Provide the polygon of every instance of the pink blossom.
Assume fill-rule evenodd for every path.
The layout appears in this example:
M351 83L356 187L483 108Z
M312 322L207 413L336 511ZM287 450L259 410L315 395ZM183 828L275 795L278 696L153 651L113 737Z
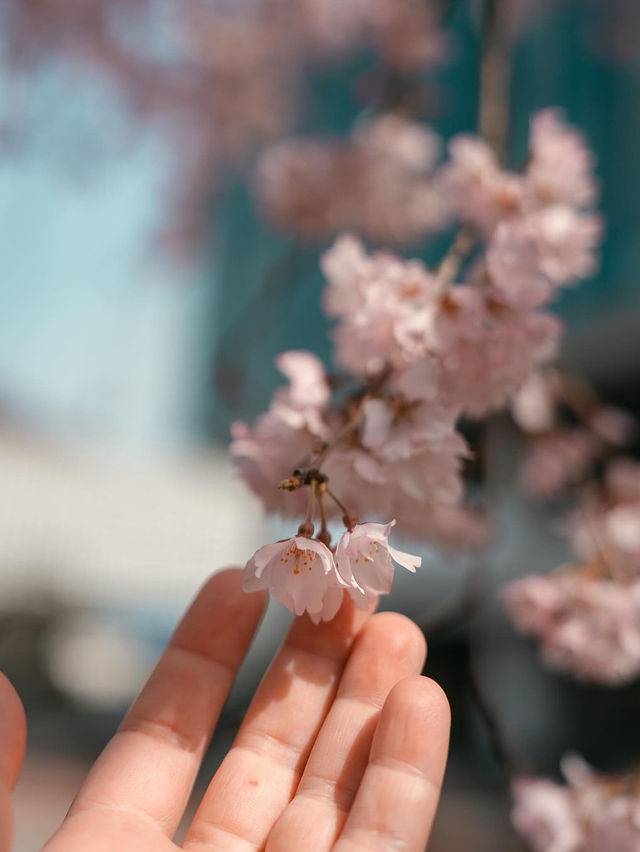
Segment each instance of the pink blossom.
M387 113L360 121L355 127L353 134L355 141L365 149L393 159L400 165L415 172L416 176L432 172L437 163L441 148L441 139L433 130L426 125L410 120L396 113Z
M478 228L485 235L490 235L499 222L519 213L522 196L522 178L518 175L501 170L494 154L487 143L475 136L461 135L454 138L449 144L450 161L441 170L439 177L442 194L450 195L461 220Z
M536 232L541 271L558 285L566 285L591 275L597 268L596 250L601 241L603 228L601 219L598 215L578 213L566 205L556 204L542 210L531 217L530 222Z
M521 485L526 492L537 497L549 497L559 493L569 486L581 480L601 453L602 445L598 438L584 427L562 427L548 433L536 436L529 440L521 467L520 476Z
M536 114L531 122L530 148L525 180L525 190L528 203L540 206L561 202L579 209L591 205L596 198L597 188L593 174L594 160L582 134L568 126L560 109L545 109Z
M358 375L373 375L390 365L400 367L425 357L432 337L432 330L439 303L439 286L435 277L418 261L404 261L392 254L379 252L370 256L363 255L354 239L337 241L323 261L324 268L329 277L324 306L329 312L339 316L339 323L333 330L336 363Z
M331 393L323 364L316 356L309 352L301 351L288 351L279 354L276 359L276 365L289 381L289 386L278 390L274 396L271 407L273 413L280 416L292 428L305 428L318 437L327 435L327 428L323 418L323 410L329 401Z
M351 234L344 234L337 238L333 244L321 257L321 267L327 281L323 296L323 307L328 316L339 317L357 309L364 300L368 279L374 276L374 263L365 250L361 242Z
M269 411L258 417L253 428L241 421L234 422L231 429L232 438L230 452L244 481L261 500L268 512L281 512L289 517L303 514L306 503L305 495L300 491L292 493L285 492L278 487L280 482L291 475L293 469L305 459L311 457L317 438L305 427L291 425L277 413Z
M640 578L640 465L636 462L624 459L617 459L608 465L605 475L605 487L598 493L591 494L567 519L566 526L573 548L582 558L590 560L603 554L617 576L626 580Z
M449 292L435 324L434 339L434 351L439 365L439 385L441 398L447 405L460 405L469 416L480 417L505 405L508 400L520 387L534 367L547 363L554 357L561 325L554 316L536 311L516 311L494 303L479 294L471 287L453 287Z
M470 453L462 435L454 433L437 440L433 440L420 451L408 458L400 458L391 462L378 457L376 453L358 446L349 445L339 447L328 455L322 469L329 477L332 489L338 493L354 515L382 518L397 514L399 530L405 533L434 539L450 545L472 546L485 542L487 535L486 523L480 514L461 505L464 489L461 472L463 458Z
M268 511L282 511L290 516L302 511L304 499L301 493L289 494L278 488L280 482L290 476L295 467L312 457L314 446L329 436L331 431L324 411L330 392L323 364L312 353L291 351L280 354L275 362L290 381L289 385L276 391L268 411L259 416L253 428L239 421L232 425L232 440L230 451L245 481L263 501Z
M386 461L412 457L431 442L439 440L448 435L453 434L458 413L457 409L447 408L436 402L412 401L405 398L388 399L371 399L364 403L364 421L362 445Z
M388 543L389 534L396 521L385 524L371 523L358 524L343 534L336 547L336 558L337 570L342 580L349 588L349 592L358 605L364 608L368 607L377 594L385 594L390 591L394 574L393 560L413 573L421 564L421 558L392 548Z
M370 239L397 243L415 242L429 232L442 228L450 220L450 208L432 174L439 148L439 139L428 127L390 114L361 121L346 139L284 139L265 149L259 159L255 184L257 195L267 215L280 226L314 240L345 230L354 230Z
M542 658L552 667L571 672L578 679L611 685L627 682L640 674L640 582L625 584L606 579L596 579L578 570L562 571L542 577L529 576L509 583L503 591L502 597L508 612L519 629L540 639Z
M501 599L512 621L522 632L540 636L545 635L562 615L565 608L566 596L564 587L554 579L553 575L538 575L532 574L507 584L502 590Z
M549 300L553 291L552 281L542 269L541 256L536 230L528 219L520 218L499 223L489 244L486 257L487 268L492 285L498 297L513 308L532 308L540 305Z
M321 54L338 54L366 45L374 45L390 66L407 71L427 68L442 61L447 51L447 42L440 28L437 11L432 5L408 0L397 0L392 5L385 0L309 0L279 0L283 22L289 25L299 17L300 35L312 49Z
M611 498L616 501L633 501L640 500L640 462L627 457L621 457L613 460L608 466L606 472L606 485Z
M317 540L299 535L293 538L266 545L259 549L247 563L244 570L244 591L267 590L298 617L306 611L315 624L332 619L341 605L344 585L337 573L333 555L326 545Z
M535 852L636 852L640 847L640 803L637 793L637 772L606 775L595 772L578 755L567 755L562 762L562 771L568 783L563 785L543 778L518 776L511 785L514 804L512 819L515 827Z
M578 679L610 685L615 685L635 679L640 673L640 582L627 587L610 581L584 581L570 590L567 609L563 619L549 635L543 638L542 653L544 660L552 667L570 671Z
M592 415L589 421L589 427L597 436L610 445L616 447L621 447L628 443L636 431L637 423L634 417L625 411L612 406L599 406Z
M536 433L549 431L555 424L555 400L551 380L540 372L534 371L513 397L511 403L511 412L515 421L525 432Z
M543 779L524 777L517 777L511 787L514 804L511 816L515 828L526 840L534 852L581 852L584 835L576 811L571 793L565 786Z

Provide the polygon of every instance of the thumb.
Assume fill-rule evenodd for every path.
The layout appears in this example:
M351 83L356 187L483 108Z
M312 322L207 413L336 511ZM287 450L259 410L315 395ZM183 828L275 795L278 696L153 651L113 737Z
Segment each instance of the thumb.
M0 852L8 852L12 838L13 820L10 796L17 779L23 760L26 741L26 720L22 704L15 690L7 678L0 671Z

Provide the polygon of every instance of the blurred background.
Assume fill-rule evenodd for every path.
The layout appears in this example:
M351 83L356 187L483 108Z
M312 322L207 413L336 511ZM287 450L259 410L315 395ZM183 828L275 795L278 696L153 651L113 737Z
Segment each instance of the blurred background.
M282 349L307 347L327 357L326 322L319 307L322 282L317 259L327 245L296 242L261 217L245 164L206 146L223 135L214 121L198 126L198 94L182 115L171 72L150 80L149 69L174 60L173 19L162 3L121 2L110 27L135 61L105 60L104 3L93 0L79 24L73 5L6 0L0 6L0 650L0 667L18 688L26 707L30 733L27 759L16 793L18 852L37 849L61 821L82 779L150 670L179 615L205 577L222 566L239 564L280 530L234 474L227 452L229 424L238 417L251 419L263 409L279 380L272 358ZM441 681L453 705L452 757L431 849L489 851L523 849L509 827L507 789L464 675L472 652L478 681L514 744L537 772L555 772L562 752L575 749L603 770L622 766L640 752L633 726L640 710L640 688L588 688L539 668L535 647L511 629L492 593L508 578L551 568L567 559L566 544L554 528L554 514L514 492L513 437L505 430L496 507L497 542L481 557L428 553L419 579L401 577L383 606L405 612L423 624L436 622L455 596L470 560L483 560L491 592L469 626L452 621L433 632L427 673ZM636 162L640 132L640 21L634 0L528 3L514 0L519 20L513 55L510 161L522 163L531 112L558 104L585 133L597 156L608 233L598 276L565 295L557 309L567 322L565 358L591 380L604 399L640 413L640 172ZM303 103L295 118L272 134L345 134L382 83L377 63L365 46L305 68L304 89L289 94ZM450 58L428 75L428 120L444 137L475 128L483 3L454 0L443 7ZM234 691L202 773L204 784L233 735L247 702L285 628L289 614L272 604ZM272 118L275 108L260 91L255 96ZM140 30L140 7L156 26Z

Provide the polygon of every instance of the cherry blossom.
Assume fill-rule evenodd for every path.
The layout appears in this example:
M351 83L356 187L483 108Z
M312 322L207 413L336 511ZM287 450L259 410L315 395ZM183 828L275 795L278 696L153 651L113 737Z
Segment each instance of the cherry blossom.
M421 557L393 549L388 543L388 538L395 521L386 524L370 523L357 524L341 536L336 549L336 558L337 570L341 578L349 588L351 596L360 607L368 608L372 600L379 594L385 594L390 591L393 580L394 571L393 560L414 574L421 563Z
M453 138L449 144L450 161L441 169L439 176L442 193L451 198L462 221L473 226L486 236L490 235L499 222L519 213L523 193L522 178L516 174L503 171L487 143L477 137L463 134Z
M593 559L603 552L615 569L617 575L624 578L640 578L640 463L620 457L612 461L606 469L604 487L599 492L591 494L569 516L566 526L573 548L579 556L586 560Z
M439 385L442 398L447 404L460 406L471 417L482 417L490 411L504 406L512 395L517 392L534 367L549 363L556 354L561 325L555 316L539 311L516 311L458 287L451 290L447 297L446 309L438 316L436 335L443 341L435 346L440 374Z
M346 139L286 138L266 148L259 159L255 184L256 194L267 216L281 227L310 239L318 239L345 230L353 230L370 239L398 243L410 243L446 225L451 217L450 206L433 175L440 145L438 136L426 126L394 114L387 114L358 122Z
M550 431L555 424L556 418L555 408L554 377L545 375L538 371L534 371L511 399L511 412L515 421L521 429L529 433L542 433Z
M430 443L453 433L459 411L434 402L414 401L405 398L387 399L372 399L363 404L364 422L362 441L363 446L375 452L377 456L387 461L412 457Z
M512 784L512 793L514 804L511 817L515 828L525 838L534 852L579 852L583 847L583 831L577 816L571 792L566 787L548 780L529 777L517 777Z
M533 575L511 582L503 589L502 598L507 610L519 629L540 639L543 659L551 667L569 671L579 679L612 685L628 681L640 675L640 581L627 584L615 582L610 578L592 578L586 570L562 571L544 576Z
M524 490L533 496L546 497L557 495L570 485L577 483L586 475L594 461L598 458L602 450L602 442L588 429L581 426L556 428L529 441L521 466L520 481Z
M597 187L594 175L594 158L581 134L567 125L562 111L557 109L546 109L536 113L531 122L530 147L524 186L526 203L536 206L545 206L559 201L578 209L590 206L596 199Z
M333 555L326 545L319 541L302 535L298 535L293 538L263 546L248 561L244 570L244 589L249 592L266 589L294 614L301 615L306 611L314 623L332 619L340 607L343 596L344 584L337 573Z
M635 852L640 846L640 805L637 794L638 782L637 773L622 773L614 775L598 774L576 755L567 755L562 762L562 771L568 783L562 784L544 778L520 776L515 778L511 787L513 799L512 822L534 852L600 852L605 849L620 852Z

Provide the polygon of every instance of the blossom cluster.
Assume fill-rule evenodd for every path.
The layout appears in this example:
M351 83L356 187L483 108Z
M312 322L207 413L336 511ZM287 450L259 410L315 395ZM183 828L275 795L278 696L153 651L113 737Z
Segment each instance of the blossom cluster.
M589 388L556 370L534 371L511 401L511 412L525 439L525 449L521 472L521 483L526 492L537 497L553 497L561 494L571 487L587 481L594 468L613 453L628 445L636 431L636 422L626 411L600 402Z
M434 176L441 146L439 136L427 126L397 114L387 113L360 121L347 139L287 138L265 148L259 158L256 177L256 193L267 216L281 227L308 239L321 239L327 235L352 230L372 241L399 243L413 243L448 224L451 214L447 199Z
M534 852L601 852L606 849L621 852L635 852L640 846L640 779L636 773L605 775L597 773L576 756L570 755L562 761L562 770L569 784L563 785L544 778L530 777L517 777L512 784L514 803L512 822Z
M507 585L502 592L503 601L513 621L520 630L540 640L542 657L549 666L570 672L579 679L610 685L616 685L636 678L640 673L640 578L626 583L617 582L599 572L594 578L593 565L588 568L562 569L549 575L530 575Z
M381 215L407 225L407 218L395 217L395 208L371 203L377 179L400 186L399 192L435 192L440 199L433 219L458 218L461 227L447 255L435 270L385 251L368 252L358 237L343 233L324 254L320 263L327 281L322 304L332 322L333 362L342 373L330 374L311 352L283 352L276 362L290 383L276 392L269 409L253 425L234 423L231 451L246 481L272 511L300 517L305 511L307 486L330 485L326 493L339 498L322 505L323 516L375 519L398 518L398 530L447 543L480 544L488 533L482 514L465 503L464 466L472 454L460 428L464 418L482 418L508 404L527 382L555 358L561 329L558 319L546 309L558 289L591 271L601 229L597 216L591 210L596 194L592 159L581 135L567 125L559 112L547 110L533 118L527 166L522 174L502 170L483 141L466 136L451 141L451 161L435 168L436 142L427 129L396 116L380 116L359 124L345 149L310 148L296 165L297 152L285 143L263 159L265 198L283 222L291 213L302 229L370 222ZM344 166L346 190L351 190L349 171L367 170L361 195L336 191L335 181ZM314 170L303 167L307 158L316 158ZM309 212L292 200L291 187Z
M624 457L616 457L606 467L603 482L585 493L564 524L574 550L583 563L571 568L562 568L548 575L530 575L507 585L503 591L503 601L515 625L522 631L539 638L543 659L551 666L569 671L578 678L611 685L628 681L640 676L640 463Z
M347 139L295 138L284 139L264 149L259 158L256 176L256 191L266 215L281 227L308 239L317 239L344 231L354 231L373 242L414 243L428 234L441 229L450 222L451 210L435 176L441 145L439 136L425 125L392 112L359 121Z

